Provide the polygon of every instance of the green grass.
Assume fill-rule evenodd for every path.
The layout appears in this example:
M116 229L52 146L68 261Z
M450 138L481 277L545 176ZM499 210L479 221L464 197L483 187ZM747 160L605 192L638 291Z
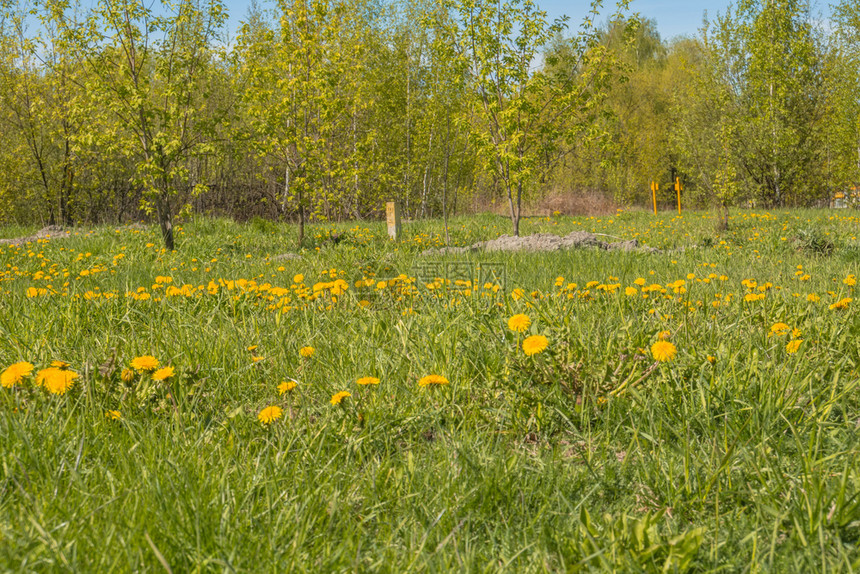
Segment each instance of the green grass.
M717 237L710 213L655 216L631 211L608 218L548 218L524 220L522 233L585 230L643 242L665 250L657 255L583 250L541 254L499 253L423 258L420 251L439 245L444 234L440 221L406 223L403 242L388 242L383 222L309 226L309 246L294 260L276 257L296 252L294 227L199 218L182 226L175 254L161 251L157 228L96 228L65 239L0 249L0 368L25 360L41 369L60 358L81 375L72 389L60 397L33 386L32 377L0 393L0 571L383 571L852 572L860 568L860 409L857 305L831 309L832 304L855 293L845 279L858 272L857 222L851 211L738 212L729 232ZM378 283L448 261L477 274L490 263L504 266L506 283L497 293L478 284L468 296L460 288ZM509 232L505 218L483 216L452 219L452 242L462 246ZM161 384L140 373L127 384L120 373L140 355L153 355L177 374ZM648 351L663 330L679 351L673 361L656 364ZM530 334L543 334L551 341L545 352L527 358L519 345ZM519 336L506 327L515 312L530 315L530 331ZM280 405L285 416L266 427L256 419L260 409ZM448 386L421 389L417 380L431 372L449 378ZM774 336L770 326L782 321L800 333ZM663 287L643 298L637 279ZM380 377L378 388L355 385L361 376ZM282 397L276 385L289 378L299 384ZM335 407L329 398L342 389L353 394ZM324 240L333 229L347 237L336 245ZM330 290L337 277L349 285L339 296ZM803 339L796 354L785 350L791 337ZM824 241L835 245L829 256L812 247ZM312 359L299 357L301 346L315 347ZM765 293L764 300L745 302L747 293ZM190 295L165 293L187 284ZM150 299L129 296L142 287ZM301 273L306 292L292 282ZM319 299L307 300L319 281ZM159 275L172 280L154 289ZM121 421L104 416L121 410Z

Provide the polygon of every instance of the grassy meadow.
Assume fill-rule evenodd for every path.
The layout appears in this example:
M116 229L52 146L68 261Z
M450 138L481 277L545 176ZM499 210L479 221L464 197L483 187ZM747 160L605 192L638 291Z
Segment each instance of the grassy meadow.
M419 253L444 241L441 221L405 223L402 242L390 242L382 222L310 226L307 249L295 251L296 228L264 221L241 224L206 217L185 222L177 232L177 251L163 251L157 226L75 228L71 235L0 248L0 571L43 572L853 572L860 569L860 350L856 278L860 253L857 212L845 210L733 212L730 230L717 235L711 213L620 212L610 217L554 217L525 219L521 233L589 231L660 248L661 253L576 250L548 253L481 253L423 257ZM452 219L451 243L463 246L509 232L507 219L487 215ZM36 230L0 229L0 237L20 236Z

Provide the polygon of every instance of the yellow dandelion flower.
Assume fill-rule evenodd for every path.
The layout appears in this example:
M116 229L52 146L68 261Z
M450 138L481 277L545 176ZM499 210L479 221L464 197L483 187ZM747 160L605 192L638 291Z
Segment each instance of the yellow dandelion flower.
M708 362L712 365L714 365L716 362L716 357L711 355L709 355L706 357Z
M279 384L277 388L280 394L282 395L294 389L298 384L294 381L284 381Z
M638 294L638 289L629 286L625 288L625 295L630 296L634 296Z
M305 347L300 348L299 353L301 357L306 358L310 358L314 355L315 351L314 347L309 346L305 346Z
M163 381L171 377L175 374L173 366L168 366L163 368L159 369L152 374L152 379L156 381Z
M121 412L118 410L108 410L110 411L106 411L105 415L107 419L114 420L121 420L122 416Z
M794 328L791 333L791 338L793 339L797 339L801 337L802 333L801 329Z
M831 310L838 309L846 309L853 300L852 298L843 298L838 301L830 305L829 307Z
M293 283L297 284L301 284L304 280L304 276L301 274L296 274L293 278Z
M350 392L346 391L340 391L332 396L331 401L330 401L332 405L337 405L341 403L345 398L352 396Z
M252 358L252 362L255 363L265 360L265 357L259 356L253 356Z
M780 336L784 335L790 332L791 327L785 323L779 322L773 325L770 329L771 335Z
M548 346L548 339L542 335L532 335L524 340L522 344L522 349L527 356L531 356L543 352Z
M677 349L675 345L668 341L658 341L651 346L651 353L654 359L660 362L668 362L674 359L677 353Z
M259 347L256 345L250 345L252 346L249 346L245 349L249 352L253 352Z
M121 378L124 382L129 383L134 380L135 374L133 370L129 368L124 368L121 373Z
M812 302L817 302L820 300L820 296L814 293L811 293L807 295L807 301Z
M269 406L259 411L258 418L261 423L266 425L271 423L282 417L283 411L280 406Z
M63 395L73 386L74 382L80 375L72 371L53 368L48 368L40 372L41 382L46 390L55 395Z
M159 361L153 356L140 356L132 360L130 364L131 368L135 369L135 370L144 372L153 371L158 367Z
M509 318L508 323L508 328L512 331L516 332L521 333L525 332L531 325L531 321L529 317L525 314L517 314Z
M50 366L55 368L62 369L69 368L70 364L64 361L60 360L55 360L51 362Z
M445 385L449 384L449 380L443 376L434 374L433 374L422 377L419 381L417 385L424 387L434 385Z
M16 384L20 384L24 377L31 375L34 368L34 365L28 362L19 362L13 364L6 368L0 376L0 384L5 388L10 388Z
M800 346L803 341L802 339L795 339L790 341L786 345L786 352L790 354L794 354L798 351Z
M657 336L658 340L668 340L671 336L671 332L667 330L663 330L665 331L660 331Z
M377 385L380 383L380 379L375 377L368 376L357 379L356 383L363 386L368 385Z

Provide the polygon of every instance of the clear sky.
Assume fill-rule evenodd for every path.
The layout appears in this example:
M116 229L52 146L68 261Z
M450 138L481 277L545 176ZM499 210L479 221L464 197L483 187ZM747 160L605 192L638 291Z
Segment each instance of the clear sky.
M694 36L702 25L704 13L707 12L709 19L714 19L718 13L724 13L730 0L633 0L630 4L630 11L639 13L641 17L656 20L659 32L663 39L670 39L675 36ZM589 4L588 0L537 0L538 4L553 18L563 14L570 17L569 25L572 29L578 26L586 12ZM608 14L615 6L615 1L604 1L604 12Z

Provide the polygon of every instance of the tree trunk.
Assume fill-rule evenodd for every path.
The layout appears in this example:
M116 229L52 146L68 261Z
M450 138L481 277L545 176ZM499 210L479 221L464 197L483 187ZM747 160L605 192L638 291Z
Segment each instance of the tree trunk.
M721 202L718 206L718 217L716 231L721 232L728 231L729 227L729 212L728 205Z
M159 196L156 200L157 215L162 234L164 245L167 250L172 251L175 249L173 229L169 203L165 197Z
M303 246L304 233L305 221L305 216L304 207L302 199L302 193L303 192L299 191L298 196L299 225L298 232L298 247L300 250Z
M450 245L449 231L448 226L447 192L448 188L448 176L450 149L449 140L450 142L450 111L449 111L446 118L445 154L444 156L442 202L443 218L445 230L445 241L446 247Z
M521 216L521 208L522 186L522 182L518 182L517 187L516 209L513 223L514 225L514 235L519 237L520 233L519 231L519 227Z
M281 211L282 217L285 217L287 209L287 204L289 195L290 179L290 169L288 161L285 167L285 180Z

